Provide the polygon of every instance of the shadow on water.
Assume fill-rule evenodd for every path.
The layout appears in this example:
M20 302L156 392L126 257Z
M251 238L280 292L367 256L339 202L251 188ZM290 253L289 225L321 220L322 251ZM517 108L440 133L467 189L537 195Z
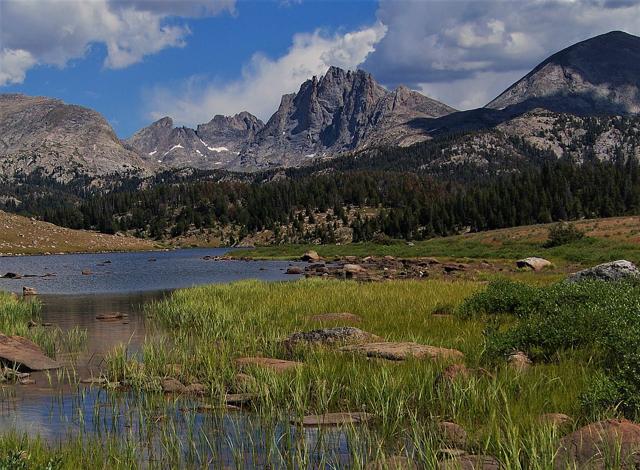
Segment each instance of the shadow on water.
M65 365L60 371L32 373L35 384L25 386L16 384L0 385L0 429L37 436L54 443L87 437L114 437L135 448L142 464L177 467L245 468L290 467L291 455L306 454L303 466L317 467L320 461L343 465L349 461L348 439L344 431L299 430L283 419L266 422L251 413L219 409L217 403L209 403L209 410L203 413L198 411L201 402L155 393L141 394L128 391L110 391L98 386L79 384L79 379L99 376L106 355L120 345L125 345L130 353L139 352L149 329L142 311L144 303L163 299L172 289L205 283L224 282L250 278L279 280L296 278L284 274L286 262L204 261L202 256L223 254L217 250L185 250L181 252L111 254L0 258L0 271L23 273L56 272L51 278L25 278L14 280L0 280L0 289L19 291L22 285L34 285L45 294L37 297L42 304L41 323L67 330L77 327L87 332L86 346L80 353L59 355L57 359ZM112 321L97 321L98 314L124 313L124 318ZM322 452L313 451L322 440ZM90 270L92 274L82 274L82 270Z

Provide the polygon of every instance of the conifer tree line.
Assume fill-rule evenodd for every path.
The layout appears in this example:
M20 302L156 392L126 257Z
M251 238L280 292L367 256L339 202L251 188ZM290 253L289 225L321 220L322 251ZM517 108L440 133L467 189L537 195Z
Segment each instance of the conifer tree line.
M233 181L201 181L159 184L143 190L129 189L94 195L75 201L62 197L41 206L32 205L33 212L50 222L75 228L95 229L107 233L126 231L146 237L161 238L180 235L190 230L233 224L242 227L241 236L268 229L278 232L285 226L294 231L300 241L315 239L332 242L334 230L339 226L352 227L354 241L366 241L380 235L411 240L452 234L470 230L476 231L547 222L640 213L640 168L635 158L611 162L590 161L580 165L564 160L546 160L542 165L476 179L443 178L411 172L371 171L347 171L277 180L265 183ZM332 218L320 226L313 226L314 214L329 212Z

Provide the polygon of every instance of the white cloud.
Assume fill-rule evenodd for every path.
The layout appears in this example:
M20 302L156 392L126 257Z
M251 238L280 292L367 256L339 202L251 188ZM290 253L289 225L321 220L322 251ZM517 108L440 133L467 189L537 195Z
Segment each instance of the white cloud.
M149 91L147 98L150 118L155 119L168 115L178 123L191 126L208 121L216 114L232 114L245 110L255 114L262 119L267 119L277 108L283 94L297 91L301 83L312 76L324 74L330 65L352 69L365 60L386 33L386 27L379 22L369 27L344 34L327 35L323 30L295 35L291 46L284 56L274 59L256 53L244 68L241 78L230 83L218 83L203 76L193 77L175 87L159 87Z
M0 85L4 83L21 83L25 77L26 71L34 65L35 65L36 61L31 54L27 51L19 49L18 50L10 49L2 49L0 52Z
M72 59L82 58L93 43L103 43L108 51L103 65L109 68L122 68L140 61L147 55L154 54L165 48L184 46L186 37L190 32L187 26L175 24L175 18L218 14L223 11L234 12L235 0L137 0L124 2L120 0L0 0L0 43L2 47L0 67L0 85L23 82L27 71L35 65L44 64L63 67Z
M380 21L388 27L388 33L362 66L388 87L403 84L447 97L446 103L463 109L488 102L522 75L553 53L576 42L613 30L623 30L633 34L640 34L640 0L380 0L377 16Z

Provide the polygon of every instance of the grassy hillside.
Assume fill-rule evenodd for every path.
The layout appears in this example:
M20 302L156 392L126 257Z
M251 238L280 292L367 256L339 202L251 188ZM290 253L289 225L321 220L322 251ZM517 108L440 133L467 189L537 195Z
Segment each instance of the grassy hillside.
M586 234L584 238L566 245L545 249L544 243L553 224L545 224L504 229L439 238L416 242L412 246L404 242L395 242L388 244L364 243L341 245L289 245L266 247L260 247L250 251L237 251L234 256L248 256L258 258L274 258L289 259L298 257L308 249L314 249L323 257L354 255L358 256L379 255L388 255L400 257L428 257L492 259L516 259L529 256L539 256L551 260L560 265L569 263L590 264L624 258L640 264L640 216L584 220L575 222L575 226Z
M55 225L0 211L0 255L82 252L149 250L157 246L153 242L125 236L116 236L81 230L74 230L60 227Z

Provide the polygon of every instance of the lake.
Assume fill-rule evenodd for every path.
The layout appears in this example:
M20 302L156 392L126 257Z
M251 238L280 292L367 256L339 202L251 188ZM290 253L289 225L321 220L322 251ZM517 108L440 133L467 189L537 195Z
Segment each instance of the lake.
M65 366L66 374L37 372L32 374L36 384L0 386L0 429L25 433L55 442L92 436L109 436L131 439L140 444L141 460L146 464L155 462L170 442L181 441L188 435L192 443L191 448L180 451L182 465L202 466L204 461L216 462L212 468L230 467L249 460L258 467L283 465L279 452L272 452L292 440L326 441L322 452L333 452L335 461L345 462L348 457L347 437L340 431L327 431L321 438L315 430L298 430L282 424L265 424L248 412L228 412L211 416L197 412L196 405L188 399L168 401L160 393L143 396L128 392L107 391L100 387L78 384L76 380L99 375L105 356L116 347L124 345L133 354L138 354L149 329L141 308L145 303L160 300L175 289L204 284L253 279L280 281L296 279L301 276L284 274L289 262L213 260L203 258L223 256L229 249L186 249L173 251L156 252L0 257L0 275L10 272L22 275L21 279L0 279L0 290L21 292L23 286L36 288L40 295L25 300L42 302L41 321L66 330L78 327L87 331L87 346L82 352L57 357ZM146 412L150 406L162 409L159 419L170 424L171 433L157 431L157 426L149 425ZM121 321L99 322L96 315L116 312L127 314ZM312 456L311 463L321 456Z

